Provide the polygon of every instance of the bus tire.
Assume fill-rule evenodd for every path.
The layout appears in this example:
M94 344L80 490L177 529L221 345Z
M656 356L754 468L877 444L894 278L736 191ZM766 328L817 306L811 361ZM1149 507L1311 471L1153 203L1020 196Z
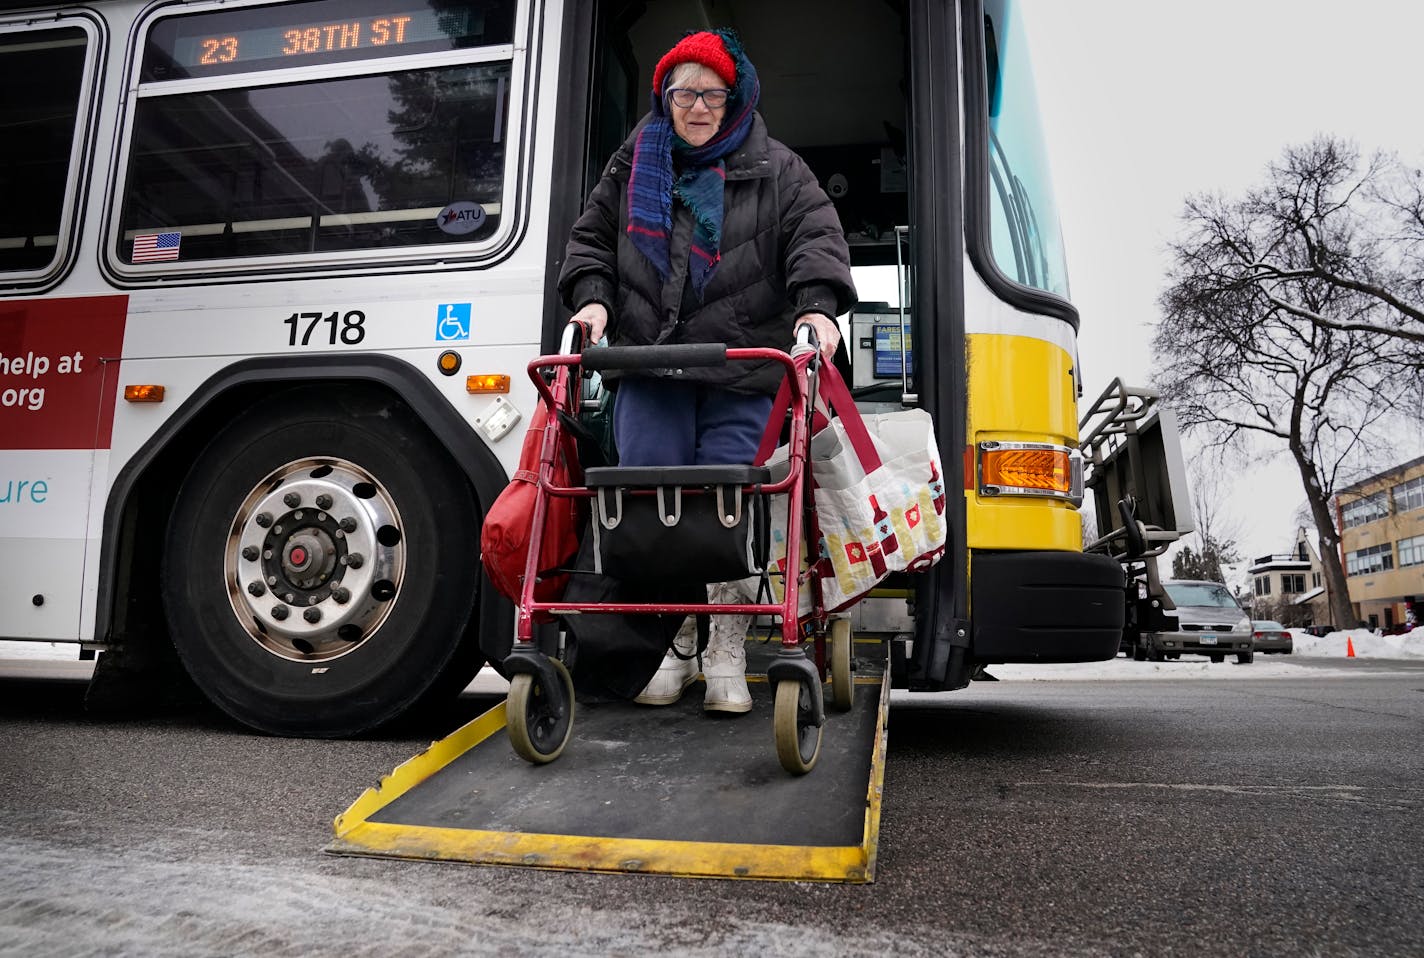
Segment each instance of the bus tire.
M415 707L454 697L482 665L473 624L479 590L478 509L466 480L412 412L391 398L338 386L290 390L245 409L206 446L179 490L158 569L170 634L181 660L196 684L221 710L253 729L282 736L347 737L374 729Z

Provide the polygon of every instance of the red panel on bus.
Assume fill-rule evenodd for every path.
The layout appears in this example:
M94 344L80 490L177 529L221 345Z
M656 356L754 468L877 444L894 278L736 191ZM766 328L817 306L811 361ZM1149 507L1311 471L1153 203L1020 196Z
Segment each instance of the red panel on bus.
M127 311L127 295L60 299L0 301L0 449L101 449L110 448L119 368Z

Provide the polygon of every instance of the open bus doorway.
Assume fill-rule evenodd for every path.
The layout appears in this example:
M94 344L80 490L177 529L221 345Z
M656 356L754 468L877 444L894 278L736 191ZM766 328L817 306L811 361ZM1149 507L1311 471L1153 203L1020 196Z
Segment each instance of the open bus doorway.
M761 80L760 111L770 136L788 145L805 160L834 204L850 247L853 272L864 307L838 319L846 352L837 359L861 399L899 404L903 386L897 338L888 334L900 321L900 303L908 305L910 288L909 175L910 136L905 3L892 0L829 3L803 0L770 4L753 0L639 0L601 4L597 16L590 124L581 196L587 196L610 158L649 109L652 71L659 58L688 31L720 27L736 29ZM875 328L881 330L879 354L876 350Z

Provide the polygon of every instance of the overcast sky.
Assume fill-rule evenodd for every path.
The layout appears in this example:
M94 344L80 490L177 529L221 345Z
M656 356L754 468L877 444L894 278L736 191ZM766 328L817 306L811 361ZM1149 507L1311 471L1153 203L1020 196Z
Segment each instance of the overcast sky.
M1114 374L1134 384L1149 384L1151 328L1167 262L1163 247L1175 235L1185 196L1204 191L1239 192L1256 183L1284 147L1326 132L1353 138L1364 150L1392 150L1413 163L1424 161L1420 46L1424 43L1424 4L1395 0L1356 0L1348 4L1317 0L1203 0L1181 5L1149 0L1020 0L1028 26L1068 257L1073 299L1082 314L1080 348L1086 401L1095 398ZM1298 473L1283 454L1270 463L1241 468L1222 511L1236 523L1244 556L1288 551L1295 537L1292 516L1304 500ZM1417 430L1397 456L1408 458L1424 453ZM1389 453L1380 468L1399 460Z

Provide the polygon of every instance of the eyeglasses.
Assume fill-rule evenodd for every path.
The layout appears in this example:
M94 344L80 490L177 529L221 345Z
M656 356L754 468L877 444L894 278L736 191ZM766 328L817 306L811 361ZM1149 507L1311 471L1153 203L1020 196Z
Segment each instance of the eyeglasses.
M717 88L702 90L696 90L684 88L672 88L667 91L667 96L674 105L680 108L689 109L693 107L697 100L701 98L706 107L711 111L725 106L731 91L727 89Z

